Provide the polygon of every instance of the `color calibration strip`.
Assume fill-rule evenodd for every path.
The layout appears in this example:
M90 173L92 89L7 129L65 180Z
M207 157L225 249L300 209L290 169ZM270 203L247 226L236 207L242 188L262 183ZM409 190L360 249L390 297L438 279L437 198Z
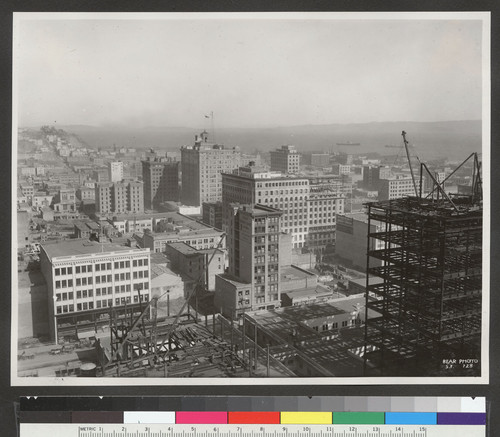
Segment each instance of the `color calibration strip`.
M485 398L379 397L296 397L188 397L97 398L92 397L74 398L41 397L21 399L20 423L65 423L78 424L87 423L120 424L238 424L332 425L486 425L486 405ZM167 407L177 406L175 410Z
M275 424L298 425L327 425L331 424L362 425L486 425L486 413L466 413L462 412L452 413L402 412L393 413L369 412L223 412L199 411L167 412L127 411L123 412L85 411L75 411L73 412L35 412L24 417L23 423L87 423L130 424L144 423L151 424Z

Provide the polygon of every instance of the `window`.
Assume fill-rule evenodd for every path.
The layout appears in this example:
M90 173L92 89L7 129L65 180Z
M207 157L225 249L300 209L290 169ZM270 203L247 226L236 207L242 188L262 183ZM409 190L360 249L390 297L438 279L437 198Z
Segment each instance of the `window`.
M56 289L61 288L61 281L56 281Z
M72 267L68 267L67 269L67 273L70 274L72 274Z
M55 271L55 275L57 276L61 275L60 274L61 269L60 268L56 268Z
M77 305L77 311L81 311L82 309L82 305L83 304L79 303Z

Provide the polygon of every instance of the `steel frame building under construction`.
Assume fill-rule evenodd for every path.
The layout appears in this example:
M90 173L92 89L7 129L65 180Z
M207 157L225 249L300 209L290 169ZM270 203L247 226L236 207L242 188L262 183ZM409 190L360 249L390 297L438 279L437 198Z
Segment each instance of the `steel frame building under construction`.
M480 376L481 319L482 305L482 203L480 165L476 154L471 154L463 164L473 157L473 180L471 195L452 195L445 193L444 182L438 183L424 163L420 166L420 194L415 183L415 196L368 204L368 230L372 221L377 221L382 227L368 232L368 243L376 238L384 243L381 249L367 251L367 278L366 311L373 310L378 315L371 318L366 317L364 367L364 376ZM428 196L422 196L422 176L425 172L435 183ZM382 283L370 284L370 275L382 278ZM370 266L372 259L382 260L382 266Z

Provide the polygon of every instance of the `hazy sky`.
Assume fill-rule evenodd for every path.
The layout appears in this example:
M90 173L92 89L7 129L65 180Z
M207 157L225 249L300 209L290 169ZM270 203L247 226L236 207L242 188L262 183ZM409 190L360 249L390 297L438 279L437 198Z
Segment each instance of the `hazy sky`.
M204 19L173 19L171 15L160 20L78 19L23 19L21 15L14 41L14 73L17 84L19 125L64 124L113 124L199 127L205 122L204 115L213 111L216 127L261 126L370 122L375 121L428 121L481 119L481 22L476 20L353 20L317 19L215 19L205 15Z

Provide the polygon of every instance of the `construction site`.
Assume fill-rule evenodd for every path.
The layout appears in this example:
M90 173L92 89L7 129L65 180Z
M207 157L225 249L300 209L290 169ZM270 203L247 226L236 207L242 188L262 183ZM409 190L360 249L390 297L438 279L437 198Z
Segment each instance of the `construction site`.
M425 163L420 164L419 181L410 166L416 195L385 201L368 203L368 230L372 229L369 222L375 221L382 225L378 230L368 232L368 249L373 238L382 242L382 248L367 251L367 278L366 311L371 310L378 316L366 318L365 333L364 376L480 376L481 362L482 266L482 239L483 227L481 165L477 155L473 153L443 181L439 183ZM471 191L467 194L448 194L445 188L446 180L463 166L471 167L473 174ZM423 194L423 177L432 180L432 188ZM383 261L375 266L373 260Z
M202 271L199 279L174 317L158 318L158 301L162 296L154 297L139 311L121 314L110 313L109 331L101 335L96 333L95 350L97 357L97 363L94 376L113 377L167 377L171 378L194 377L269 377L296 376L289 369L271 355L269 349L265 350L245 335L244 327L216 313L210 295L201 283L206 272ZM217 250L216 248L205 267L206 271ZM204 315L204 324L201 319L200 315ZM223 242L224 234L218 244ZM190 307L194 309L194 314L191 313Z

